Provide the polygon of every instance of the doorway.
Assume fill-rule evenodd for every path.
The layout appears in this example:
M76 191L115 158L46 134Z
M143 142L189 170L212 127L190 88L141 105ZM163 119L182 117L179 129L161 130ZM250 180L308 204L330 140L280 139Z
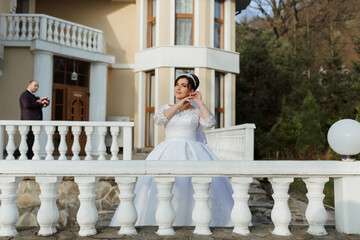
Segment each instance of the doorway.
M53 98L52 111L52 120L59 121L63 120L66 121L89 121L89 83L90 63L56 56L54 56L53 85L53 93L52 100ZM80 155L85 155L86 135L83 128L79 138L81 148ZM73 142L73 137L71 132L69 129L66 139L68 151L67 150L67 155L71 155L71 149ZM57 152L58 146L60 142L60 136L57 130L54 135L55 152ZM73 72L77 72L77 80L72 80L71 75Z

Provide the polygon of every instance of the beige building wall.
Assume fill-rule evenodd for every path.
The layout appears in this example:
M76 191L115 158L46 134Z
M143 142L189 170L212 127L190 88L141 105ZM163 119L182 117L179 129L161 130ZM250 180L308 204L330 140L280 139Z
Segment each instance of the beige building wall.
M199 71L199 76L200 84L198 90L201 91L202 95L202 99L203 101L210 110L211 104L211 69L204 68L200 68Z
M170 2L172 1L161 1L160 8L160 16L157 17L157 21L159 18L160 29L159 45L162 46L166 45L164 46L170 45L170 23L171 25L170 17L171 19L170 12Z
M10 0L1 0L0 3L0 13L10 13Z
M158 98L158 109L164 105L170 103L170 68L159 68L158 71ZM158 140L157 144L165 140L165 134L164 127L159 125L158 130Z
M103 31L107 54L115 55L115 62L123 64L135 64L134 55L137 48L136 33L137 29L136 22L136 4L134 3L105 0L60 0L62 1L36 0L36 13L40 13L45 14L81 24L98 29Z
M134 119L134 109L135 105L133 99L135 91L135 87L134 83L135 75L133 70L110 69L109 71L107 89L107 116L129 116L132 122Z
M34 57L28 48L4 47L4 58L2 61L2 76L0 76L0 93L2 104L0 104L0 120L20 120L20 113L19 98L21 93L26 90L29 81L33 79L34 71L33 73L34 65Z
M210 46L210 23L209 25L210 17L210 1L208 0L199 0L199 11L200 9L199 18L199 46Z

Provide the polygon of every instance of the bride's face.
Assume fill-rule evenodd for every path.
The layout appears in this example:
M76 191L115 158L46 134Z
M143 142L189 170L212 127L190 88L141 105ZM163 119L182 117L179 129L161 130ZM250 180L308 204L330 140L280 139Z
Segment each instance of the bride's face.
M193 91L194 90L189 90L188 85L188 80L185 78L180 78L177 82L174 89L174 93L176 98L180 100L184 98L189 96Z

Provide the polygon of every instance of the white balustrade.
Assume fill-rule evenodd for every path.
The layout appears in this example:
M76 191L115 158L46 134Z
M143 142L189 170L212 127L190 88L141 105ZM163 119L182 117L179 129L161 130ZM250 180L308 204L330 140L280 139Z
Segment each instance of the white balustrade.
M310 234L319 236L323 235L327 235L327 231L325 230L324 226L327 220L327 213L324 207L323 202L324 196L323 191L325 183L329 181L329 178L305 178L304 181L308 190L308 192L306 195L309 201L306 211L306 218L309 224L309 227L307 231Z
M45 160L54 160L53 154L54 150L53 137L53 135L55 131L55 126L45 126L45 130L47 135L47 143L45 149L47 154Z
M13 160L15 159L13 153L14 155L15 148L14 137L16 130L16 126L8 125L7 124L6 129L8 136L8 142L6 148L8 155L6 158L6 160Z
M289 183L293 182L293 178L270 178L269 181L271 182L272 186L274 192L272 196L274 200L274 205L271 214L271 218L275 226L275 227L272 233L276 235L287 236L292 235L288 227L291 220L291 212L288 205L289 193L288 195Z
M80 146L79 138L81 131L81 127L79 126L73 126L72 128L72 132L74 137L73 140L73 144L72 149L73 155L72 160L80 160L79 153L81 149Z
M119 150L118 141L117 136L118 138L119 132L119 127L110 127L110 131L112 136L112 142L110 150L111 150L112 156L110 160L118 160L118 156L117 155Z
M192 219L195 226L194 234L205 235L212 235L209 227L212 217L211 210L209 204L209 191L210 185L212 181L212 178L206 177L193 177L192 182L194 190L194 199L195 203L192 215Z
M234 193L233 196L234 201L234 205L231 214L231 218L234 225L233 232L238 234L245 235L250 234L249 227L250 222L252 217L248 204L248 202L250 195L248 194L249 186L253 179L251 178L242 178L232 177L231 181Z
M27 136L29 129L29 127L27 126L19 126L19 130L21 137L20 145L19 147L19 151L21 155L20 154L19 160L27 160L27 155L26 155L28 150L27 141Z
M80 201L80 206L77 215L77 221L80 227L79 236L88 236L95 235L97 232L95 226L98 218L98 214L95 203L96 194L95 192L97 183L99 179L98 177L75 177L74 181L78 184L80 194L78 197Z
M34 141L33 145L32 150L34 154L34 157L33 155L32 160L41 160L40 155L39 156L41 148L40 143L40 138L41 126L33 126L32 129L32 131L34 135Z
M1 22L0 34L2 39L9 41L30 41L34 39L40 39L59 44L69 46L80 49L83 49L96 52L104 52L103 46L103 35L102 31L82 25L46 15L42 14L0 14ZM29 46L25 42L23 46Z
M40 187L41 193L39 197L41 201L40 208L37 215L37 219L39 226L40 224L40 229L38 233L39 236L48 236L53 234L57 232L56 225L59 219L59 211L56 204L58 186L62 178L60 177L36 177L36 181Z
M58 129L60 136L60 143L58 148L60 155L58 160L67 160L66 155L65 155L67 151L66 137L68 130L68 126L59 126Z
M118 186L120 193L118 196L120 200L119 208L118 212L117 219L120 225L120 229L118 233L120 235L132 235L137 234L135 227L135 223L137 220L137 212L134 203L135 193L134 195L134 190L137 179L137 177L116 177L115 180Z
M92 136L94 127L90 126L86 126L85 129L86 134L87 136L87 140L85 148L86 154L85 160L91 160L93 159L91 153L92 155Z
M98 127L98 132L100 141L99 144L98 149L99 155L98 160L106 160L105 153L106 155L106 151L105 138L107 132L107 128L102 126Z
M164 235L174 235L175 233L172 227L175 219L175 212L171 202L173 197L172 191L175 180L175 177L155 177L155 181L157 186L158 192L157 198L159 203L157 207L155 216L156 222L159 227L156 233L161 236Z
M0 198L1 202L0 211L0 236L14 236L17 234L17 230L15 229L15 225L19 217L19 213L16 204L17 192L19 182L22 180L22 177L4 177L0 176L0 187L1 193Z

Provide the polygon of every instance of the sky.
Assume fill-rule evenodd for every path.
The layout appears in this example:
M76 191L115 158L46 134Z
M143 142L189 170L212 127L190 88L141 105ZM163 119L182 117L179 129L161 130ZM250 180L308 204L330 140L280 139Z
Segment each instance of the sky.
M235 17L236 22L240 23L239 22L245 17L249 20L254 17L257 16L263 17L263 16L259 10L257 10L257 4L253 1L251 1L248 7L245 9L239 14ZM266 8L266 6L263 7Z

